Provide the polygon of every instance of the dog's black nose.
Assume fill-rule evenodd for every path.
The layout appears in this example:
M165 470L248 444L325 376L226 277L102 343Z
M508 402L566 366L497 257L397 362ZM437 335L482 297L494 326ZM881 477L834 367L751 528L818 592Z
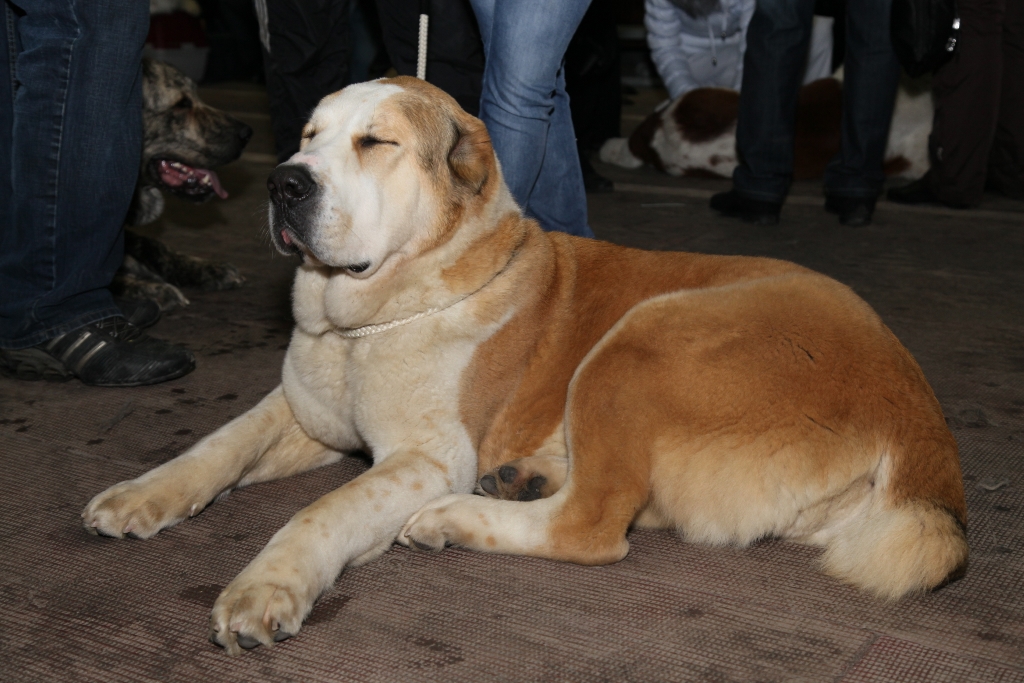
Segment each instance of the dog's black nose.
M309 172L304 166L286 164L277 167L271 174L267 182L267 186L272 200L276 204L283 204L290 207L296 205L309 197L316 190L316 184Z
M241 124L238 130L238 134L240 138L244 143L250 140L253 134L253 130L249 125Z

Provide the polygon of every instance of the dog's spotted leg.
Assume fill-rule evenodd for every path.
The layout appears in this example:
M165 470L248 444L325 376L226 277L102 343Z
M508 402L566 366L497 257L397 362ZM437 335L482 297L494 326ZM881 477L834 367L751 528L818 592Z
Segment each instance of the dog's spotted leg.
M341 454L308 437L298 425L279 386L252 409L203 439L185 453L135 479L116 484L92 499L82 513L84 526L90 533L121 538L125 536L148 538L160 531L200 512L220 494L235 487L282 477L338 460Z
M245 280L234 265L226 263L213 262L172 250L157 240L140 235L130 230L125 230L125 246L126 260L129 255L165 281L175 286L198 287L208 291L233 289L241 286Z
M117 271L111 284L111 290L116 296L127 299L152 299L165 311L182 306L186 306L190 303L187 297L176 287L168 283L130 256L126 254L121 268Z
M318 595L331 585L345 566L364 562L382 552L391 544L405 520L423 504L451 491L453 474L448 464L418 451L402 451L388 457L368 471L299 512L270 541L264 549L219 596L211 615L211 639L233 655L260 644L269 645L296 634Z
M477 492L489 497L507 500L529 501L549 497L563 486L567 473L568 461L565 456L555 455L535 455L511 461L484 474L478 481Z

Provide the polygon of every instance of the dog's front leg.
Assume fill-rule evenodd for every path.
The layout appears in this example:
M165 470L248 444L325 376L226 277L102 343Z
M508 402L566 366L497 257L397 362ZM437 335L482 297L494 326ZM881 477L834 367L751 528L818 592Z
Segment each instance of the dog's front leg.
M252 409L203 439L185 453L135 479L114 485L92 499L82 513L83 522L88 532L121 538L126 535L146 538L202 510L218 495L235 487L282 477L338 460L342 455L305 435L296 420L279 386Z
M211 615L211 639L233 655L262 643L268 645L296 634L317 597L331 585L345 566L371 559L388 548L408 517L426 503L451 491L454 478L448 464L418 451L401 451L391 455L365 473L297 513L269 542L264 549L219 596Z

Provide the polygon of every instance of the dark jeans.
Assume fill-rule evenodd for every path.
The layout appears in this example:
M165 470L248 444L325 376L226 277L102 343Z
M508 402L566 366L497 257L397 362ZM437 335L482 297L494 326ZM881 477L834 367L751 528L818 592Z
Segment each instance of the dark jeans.
M796 107L802 72L808 50L815 0L758 0L748 31L737 128L737 150L741 161L733 176L735 189L745 197L781 203L792 178ZM882 165L901 67L891 47L889 23L891 0L855 0L847 4L841 150L825 170L825 192L832 196L876 198L884 181Z
M484 51L476 19L468 0L433 0L429 4L429 20L426 80L440 88L457 100L461 107L474 116L478 115L484 67ZM409 0L376 0L385 45L393 66L400 75L416 75L418 48L418 28L420 4Z
M322 98L349 85L349 28L350 0L266 0L266 27L269 34L269 53L264 45L264 60L271 121L278 161L284 162L299 150L301 132L313 111Z
M533 0L471 0L484 43L485 66L479 117L486 125L505 180L513 196L527 215L538 220L542 228L585 237L594 237L587 220L587 203L562 65L567 47L588 8L590 0L562 0L550 3L538 3Z
M17 0L0 0L0 65L0 290L0 348L23 348L118 313L107 287L122 260L124 222L139 172L142 139L141 54L150 21L146 0Z
M946 202L958 206L973 206L980 203L987 184L1011 196L1024 198L1024 3L1019 0L959 0L957 5L961 19L960 43L954 58L936 72L933 81L936 108L933 129L930 137L931 167L927 177L932 192Z

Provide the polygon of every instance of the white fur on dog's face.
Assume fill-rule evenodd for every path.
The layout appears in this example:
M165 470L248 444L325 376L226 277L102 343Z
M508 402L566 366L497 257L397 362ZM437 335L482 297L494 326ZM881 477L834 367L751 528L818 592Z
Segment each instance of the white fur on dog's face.
M422 181L423 167L418 163L415 132L394 99L405 91L399 85L371 82L351 86L322 100L305 128L301 149L286 163L304 166L317 184L316 196L309 199L316 204L286 217L278 207L271 207L271 230L281 231L297 221L292 238L318 261L328 266L343 268L368 264L364 271L348 270L351 276L362 279L370 277L396 255L415 252L418 234L425 235L438 209L435 196L423 190L431 185Z

